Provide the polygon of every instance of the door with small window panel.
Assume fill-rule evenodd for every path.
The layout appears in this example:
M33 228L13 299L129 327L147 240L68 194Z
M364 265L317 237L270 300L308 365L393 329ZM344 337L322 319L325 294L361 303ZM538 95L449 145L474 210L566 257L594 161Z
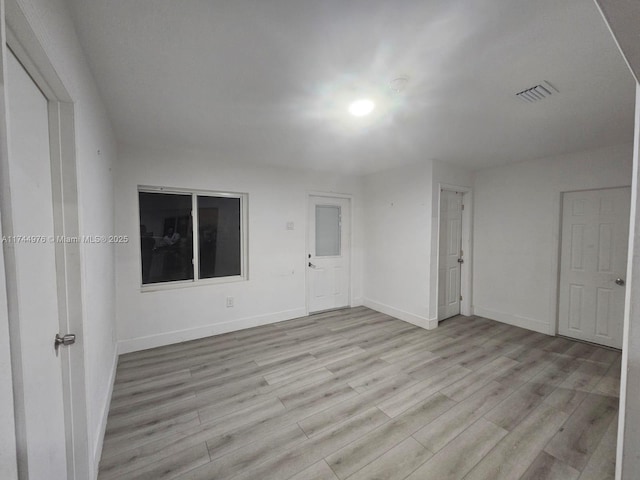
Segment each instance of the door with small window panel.
M310 313L346 307L350 304L349 292L350 278L350 199L342 198L318 196L309 196L309 214L308 241L309 249L307 263L308 295L308 309Z

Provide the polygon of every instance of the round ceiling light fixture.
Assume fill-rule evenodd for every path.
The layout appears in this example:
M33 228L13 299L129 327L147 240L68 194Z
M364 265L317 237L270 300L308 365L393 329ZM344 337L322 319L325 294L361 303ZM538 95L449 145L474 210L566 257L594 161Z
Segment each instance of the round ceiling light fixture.
M374 110L375 106L374 102L369 99L360 99L355 101L350 104L348 109L351 114L355 116L360 117L365 116L369 114Z

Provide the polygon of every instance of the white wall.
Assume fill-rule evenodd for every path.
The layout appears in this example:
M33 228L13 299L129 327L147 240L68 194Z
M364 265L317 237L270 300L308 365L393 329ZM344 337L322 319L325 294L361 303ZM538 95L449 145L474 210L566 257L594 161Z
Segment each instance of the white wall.
M437 236L439 189L440 182L464 186L471 184L471 174L465 169L434 161L427 160L421 163L372 174L365 177L365 270L365 305L404 320L426 328L435 328L437 324L437 297L436 293L437 271L433 251L437 252Z
M576 190L626 186L631 185L632 159L632 144L612 147L482 170L476 173L474 184L474 282L473 301L475 314L545 333L555 334L559 244L561 192Z
M80 208L80 234L85 235L109 235L114 229L113 196L113 177L112 168L116 155L115 142L109 121L77 37L66 3L62 0L19 0L19 4L45 50L58 75L74 101L75 114L78 193ZM85 363L88 416L88 434L91 454L100 455L105 416L108 407L115 355L115 285L114 248L108 245L82 244L81 250Z
M306 315L306 290L305 283L307 259L306 238L307 200L309 192L326 192L352 195L352 264L351 300L353 305L362 303L362 208L361 181L355 178L308 171L269 167L254 167L217 161L214 153L153 151L122 146L116 176L116 233L130 236L131 242L117 247L117 329L121 353L182 341ZM249 281L181 287L167 290L141 292L139 229L137 194L138 185L173 187L248 193ZM234 308L226 308L226 296L234 296ZM294 222L294 230L286 230L286 222Z
M0 477L4 480L12 480L17 478L17 466L13 392L9 337L8 312L6 289L4 255L0 255ZM0 236L2 231L0 227Z
M425 328L429 327L429 307L428 303L430 262L432 162L427 162L398 168L366 176L364 180L365 203L365 227L366 251L364 274L365 305Z
M9 328L9 317L7 297L4 253L0 257L0 479L13 480L17 478L17 460L15 420L13 389L13 378L11 364ZM4 115L0 115L0 143L3 147L2 156L7 153L7 133ZM0 89L0 107L4 112L6 107L5 88L1 84ZM4 62L0 62L1 75L0 79L5 79ZM6 32L2 32L1 40L5 41ZM2 235L2 228L0 223L0 235Z

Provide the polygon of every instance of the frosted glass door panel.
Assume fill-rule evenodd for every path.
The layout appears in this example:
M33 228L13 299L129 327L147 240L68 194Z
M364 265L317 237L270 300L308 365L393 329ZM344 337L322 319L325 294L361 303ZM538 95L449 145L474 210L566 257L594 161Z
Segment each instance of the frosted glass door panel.
M329 256L339 256L341 253L341 230L340 226L341 218L341 209L339 206L327 205L316 205L316 251L315 255L318 257Z

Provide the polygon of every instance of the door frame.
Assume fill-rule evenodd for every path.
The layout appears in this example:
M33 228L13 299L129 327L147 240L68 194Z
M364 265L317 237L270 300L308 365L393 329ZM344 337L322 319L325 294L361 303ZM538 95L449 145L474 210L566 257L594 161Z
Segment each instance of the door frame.
M554 236L557 240L557 250L552 260L552 272L555 272L553 279L555 283L555 288L551 288L551 313L550 311L551 320L548 335L559 336L559 328L560 292L561 285L562 247L563 213L565 194L570 193L593 191L609 190L623 188L627 188L631 189L631 185L621 185L619 186L612 186L570 190L562 190L558 196L557 221L555 224ZM628 294L628 289L625 289L625 299ZM630 229L630 235L634 234ZM628 256L632 253L628 251ZM614 347L604 347L608 349Z
M4 235L14 235L8 172L10 167L7 143L7 115L6 64L9 47L47 99L49 116L54 235L80 239L76 160L74 105L71 97L48 57L44 48L16 0L4 0L4 16L0 20L2 31L0 54L2 63L0 102L3 107L0 112L1 135L5 138L0 147L0 192L2 199L0 210L2 231ZM60 349L62 369L64 415L68 480L78 480L90 477L92 462L88 439L84 352L81 251L79 242L55 242L55 250L58 304L58 314L61 333L73 332L78 336L74 347ZM26 478L26 453L21 446L25 441L25 402L22 384L23 374L21 360L20 317L17 300L15 251L3 245L7 294L11 372L13 388L18 472L19 478Z
M432 305L430 322L438 323L439 273L440 239L440 208L442 191L455 191L463 194L463 201L464 209L462 213L462 246L464 262L461 272L460 281L460 291L463 298L460 303L460 314L466 316L473 316L472 303L473 252L472 248L473 240L472 236L473 208L473 192L471 187L449 184L440 182L435 196L436 200L432 239L432 260L434 259L431 271L430 305Z
M352 275L354 258L353 251L353 230L354 226L353 209L353 195L349 194L344 194L313 191L307 191L307 200L305 206L305 216L306 220L305 227L305 253L304 259L305 283L305 309L307 317L310 313L309 306L310 302L309 297L309 268L306 266L309 261L308 256L310 252L309 235L309 231L312 219L309 214L309 208L311 197L321 197L346 200L348 201L349 215L349 233L348 237L349 253L349 261L347 266L348 270L348 290L347 294L348 302L348 306L353 307L353 294L352 296L353 287L352 283L353 279Z

